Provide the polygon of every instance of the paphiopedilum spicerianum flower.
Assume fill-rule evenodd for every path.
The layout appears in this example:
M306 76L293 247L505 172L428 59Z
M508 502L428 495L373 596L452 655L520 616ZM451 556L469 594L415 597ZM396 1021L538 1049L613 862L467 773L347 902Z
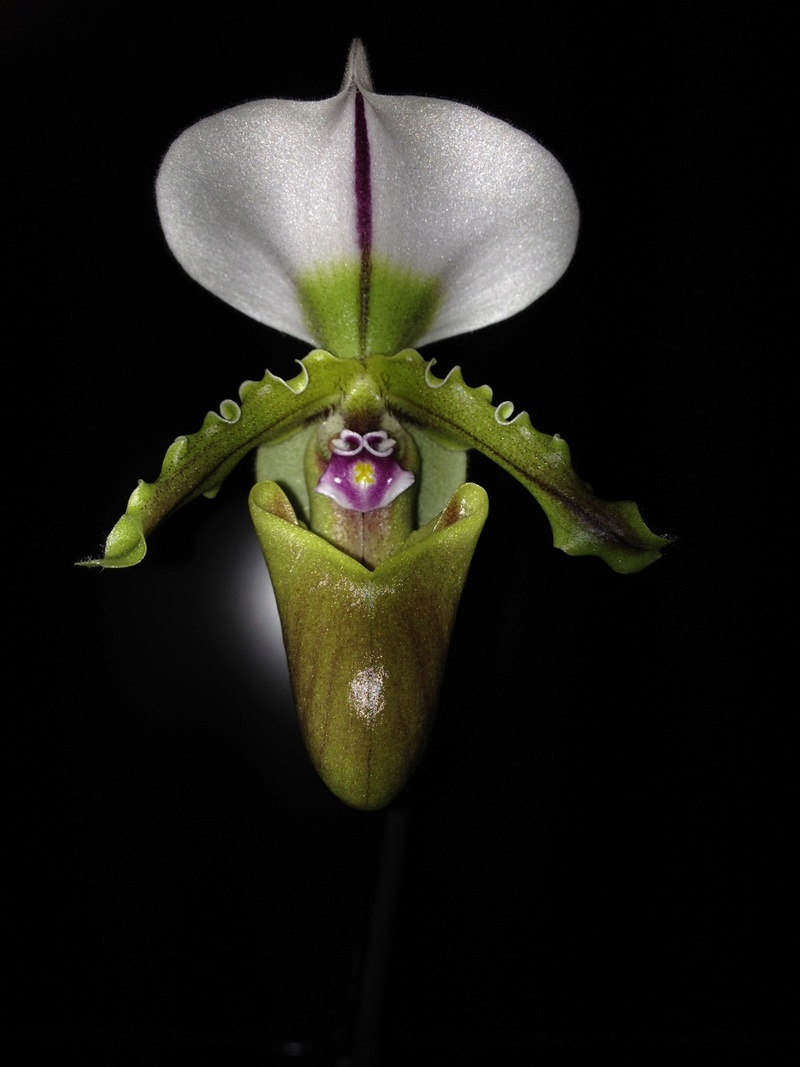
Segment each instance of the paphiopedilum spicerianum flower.
M530 490L551 522L555 545L572 555L597 555L618 572L635 572L656 559L667 541L648 530L632 502L601 502L573 472L566 442L539 432L508 401L495 406L489 386L468 387L457 368L440 380L413 347L505 319L528 305L558 280L574 253L580 216L571 184L557 160L530 136L471 107L443 100L376 95L359 41L351 48L341 92L324 102L261 100L215 114L185 131L169 149L157 178L158 209L169 247L190 275L236 309L316 346L289 382L272 375L241 385L239 402L225 401L194 435L180 437L169 447L158 480L138 485L95 566L126 567L142 560L150 531L172 510L200 495L213 496L238 461L258 448L250 510L275 588L301 728L316 769L338 797L358 808L380 808L396 797L420 757L434 716L441 674L460 593L487 510L486 492L465 480L467 450L482 450Z

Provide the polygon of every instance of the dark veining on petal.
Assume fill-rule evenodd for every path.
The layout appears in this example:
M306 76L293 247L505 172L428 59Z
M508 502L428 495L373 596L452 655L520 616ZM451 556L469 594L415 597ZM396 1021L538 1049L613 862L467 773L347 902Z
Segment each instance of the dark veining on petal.
M356 223L361 262L360 280L359 337L360 349L362 357L369 355L366 351L369 309L372 233L372 208L369 140L363 94L356 88L355 95L355 166L354 187L356 202Z

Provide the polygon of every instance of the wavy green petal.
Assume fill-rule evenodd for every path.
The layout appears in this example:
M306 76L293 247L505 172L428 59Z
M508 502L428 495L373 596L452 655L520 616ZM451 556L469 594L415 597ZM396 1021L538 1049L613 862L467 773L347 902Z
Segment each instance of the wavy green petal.
M198 433L177 438L167 451L158 480L152 483L141 481L129 499L126 511L107 538L102 559L83 561L81 565L117 568L128 567L140 562L145 555L147 538L156 525L176 509L201 495L213 497L236 465L257 446L280 442L292 436L351 391L356 379L363 376L363 367L357 362L336 359L327 352L313 351L301 361L302 372L288 382L268 372L261 382L246 381L240 388L240 403L229 400L222 403L219 414L209 411Z
M422 424L449 448L478 449L524 484L543 508L551 525L555 546L571 555L597 555L619 573L635 573L656 560L670 541L651 532L642 519L635 502L608 502L598 499L572 469L569 448L563 439L534 430L526 411L512 418L513 406L509 401L494 406L489 386L473 388L466 385L458 367L441 380L431 373L435 361L426 362L416 351L407 350L392 357L371 356L366 367L394 411Z

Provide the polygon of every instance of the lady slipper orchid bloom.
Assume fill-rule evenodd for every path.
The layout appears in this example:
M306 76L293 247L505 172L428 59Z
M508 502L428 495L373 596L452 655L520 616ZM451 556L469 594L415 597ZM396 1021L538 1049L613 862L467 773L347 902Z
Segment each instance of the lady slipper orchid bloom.
M179 437L168 450L158 480L139 484L94 566L126 567L142 560L150 531L171 511L200 495L213 496L236 463L258 449L250 510L275 588L301 729L322 780L348 805L369 809L385 806L398 794L421 756L434 717L440 680L460 594L488 507L485 491L464 481L468 449L482 450L529 489L549 518L556 546L573 555L598 555L619 572L635 572L655 560L668 541L649 532L633 502L601 502L573 472L566 442L535 431L524 411L512 419L513 404L494 405L489 387L469 388L456 367L442 380L412 347L497 322L526 307L558 280L572 257L578 233L578 209L571 183L555 158L528 135L463 103L374 93L363 47L353 42L340 94L322 102L262 100L223 111L192 126L169 149L157 178L158 209L169 247L192 278L247 315L316 346L289 382L272 375L241 385L239 402L225 401L194 435Z

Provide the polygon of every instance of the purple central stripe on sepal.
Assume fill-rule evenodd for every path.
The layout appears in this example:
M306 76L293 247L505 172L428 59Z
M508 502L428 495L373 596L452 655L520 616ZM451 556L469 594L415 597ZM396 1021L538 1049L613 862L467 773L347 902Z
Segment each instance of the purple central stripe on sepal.
M357 88L355 92L354 155L354 190L356 201L356 227L361 260L360 283L359 336L362 357L365 353L369 312L372 233L372 206L370 160L370 147L363 95Z

